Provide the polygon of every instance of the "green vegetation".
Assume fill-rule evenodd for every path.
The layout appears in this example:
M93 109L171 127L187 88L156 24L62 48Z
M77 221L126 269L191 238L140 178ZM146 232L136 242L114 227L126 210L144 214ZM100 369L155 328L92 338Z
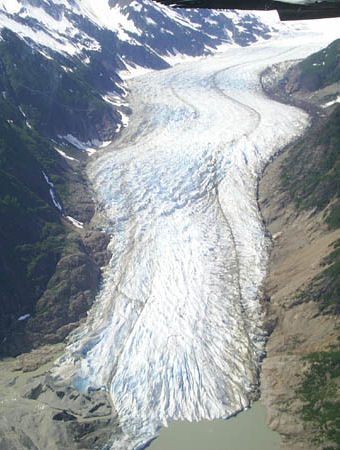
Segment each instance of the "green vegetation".
M309 132L307 137L304 137L297 142L291 151L282 169L281 177L284 190L288 192L298 209L310 209L316 207L319 211L327 208L327 222L330 228L340 228L340 202L339 198L340 188L340 105L338 105L324 123L317 126L317 129L312 128ZM330 44L327 48L313 54L301 62L296 66L300 71L299 77L301 87L314 91L340 81L340 38Z
M340 227L340 203L339 199L340 189L340 105L333 112L325 124L316 130L311 130L307 139L304 138L297 142L287 158L282 168L281 176L283 189L288 192L291 198L295 203L298 209L310 209L315 207L319 210L324 209L329 204L328 215L326 221L331 229Z
M325 221L330 229L336 229L340 227L340 105L336 105L328 118L310 129L308 133L294 144L281 168L281 186L295 204L297 210L315 210L319 212L324 211ZM318 302L321 311L340 313L340 259L339 242L335 242L333 251L324 261L325 268L300 295L300 300L308 299ZM303 83L317 76L318 82L312 89L318 89L328 84L340 81L340 40L336 40L325 49L312 55L297 65L301 71L300 77Z
M331 211L326 219L326 221L328 224L330 228L339 228L340 226L340 205L337 204L337 206L332 207Z
M299 296L299 300L312 300L318 303L320 311L339 314L340 310L340 240L338 240L332 244L333 250L323 261L323 266L327 267L316 277L311 281L307 288L302 291Z
M296 393L303 403L300 413L303 419L307 422L311 423L314 429L314 442L320 445L324 445L323 450L340 449L340 403L339 399L340 373L340 344L331 347L328 351L312 353L303 358L308 366L306 372L302 375L300 384Z
M48 186L42 174L43 169L49 174L57 173L58 165L58 154L33 131L7 122L3 117L3 110L0 109L0 262L0 283L1 287L0 296L1 313L0 317L0 339L5 336L16 320L22 313L32 312L35 303L43 291L54 270L65 243L66 231L60 220L60 213L52 204Z
M3 29L1 33L0 48L0 81L1 91L6 93L6 98L11 100L14 104L18 105L27 117L30 125L42 135L51 137L70 133L79 136L84 136L84 141L89 134L89 127L93 125L93 131L99 128L104 116L114 117L113 108L103 100L97 90L93 88L89 82L92 65L86 66L75 58L71 62L57 53L54 59L48 59L36 50L35 51L8 29Z
M36 73L41 70L40 66L31 68L30 63L38 64L31 59L35 56L27 46L10 32L4 36L8 39L0 42L0 268L0 341L18 324L17 319L20 315L34 311L34 305L43 292L54 270L66 243L66 230L61 221L60 213L52 203L48 185L42 173L43 170L55 184L56 192L66 194L61 158L48 141L41 137L38 131L27 126L26 120L18 106L24 103L17 101L17 94L22 94L19 90L19 81L36 87L40 84ZM24 61L22 67L19 55L24 59L29 52L33 55L27 58L27 68ZM28 119L32 125L34 121L27 114ZM35 77L32 70L36 70ZM12 66L12 72L8 70Z
M0 43L0 283L0 342L16 331L8 341L14 341L26 324L17 320L20 315L44 312L44 306L39 307L39 299L46 290L49 281L56 272L56 266L61 256L72 250L72 239L62 221L60 212L52 202L49 186L44 177L43 172L48 176L61 203L67 204L68 184L72 175L65 161L54 149L50 139L62 135L72 134L82 140L98 137L98 131L105 129L108 133L116 128L115 109L102 99L100 92L112 90L115 85L112 80L114 59L112 55L112 33L104 33L105 48L97 52L89 52L89 64L84 64L77 58L68 58L41 47L33 48L9 29L2 29ZM44 57L44 51L49 51L52 58Z
M327 307L331 306L335 307L336 312L340 312L340 239L334 243L334 249L329 256L324 259L324 265L327 265L327 267L319 277L327 282L327 288L324 293L323 298L323 307L327 308Z
M281 185L298 210L323 212L325 221L330 230L340 228L340 105L335 105L333 111L324 121L320 121L303 137L293 146L282 167L281 174ZM303 420L311 426L313 434L313 443L326 450L340 449L340 402L339 398L340 380L340 337L338 343L325 351L313 352L303 357L307 370L302 374L296 394L303 404L300 413ZM336 314L340 313L340 239L332 243L330 253L323 261L321 271L299 295L299 301L316 301L322 314ZM340 40L337 40L323 50L312 55L297 65L300 71L299 84L302 90L314 91L340 81Z
M301 80L303 80L303 88L306 88L310 90L316 90L331 84L340 80L340 38L329 45L329 46L322 50L313 54L298 64L298 67L301 71Z
M340 105L332 113L326 122L316 129L309 132L307 136L300 139L292 148L282 167L281 174L282 186L298 209L325 211L325 220L330 229L340 228ZM325 268L299 296L301 300L309 299L318 302L321 311L340 313L340 256L339 245L337 241L334 245L334 250L324 261Z

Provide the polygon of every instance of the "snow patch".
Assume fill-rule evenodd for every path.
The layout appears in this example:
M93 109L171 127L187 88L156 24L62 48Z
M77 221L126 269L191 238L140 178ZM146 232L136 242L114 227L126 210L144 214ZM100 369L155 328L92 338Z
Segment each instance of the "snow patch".
M19 106L20 113L21 113L24 118L26 118L27 117L21 106Z
M82 229L84 228L84 226L83 222L81 222L75 219L70 216L66 216L67 219L76 227Z
M210 18L206 17L205 19L204 17L204 22L215 26L219 24L216 22L217 21Z
M104 95L102 95L102 99L108 103L114 106L122 106L127 104L125 100L124 100L118 95L117 94L108 92Z
M141 3L137 2L138 1L133 1L130 5L135 11L140 12L142 11L142 7Z
M0 28L7 27L22 37L27 37L40 44L58 52L73 56L87 50L97 51L101 48L98 42L79 29L69 20L63 15L61 19L57 20L50 15L42 8L35 7L26 3L24 7L20 4L20 8L14 4L18 1L16 0L0 0L0 9L4 10L0 12ZM39 27L33 27L22 22L21 21L27 19L33 19L38 22ZM15 16L10 17L7 13L12 14L17 14L20 10L20 22L16 20ZM49 59L52 59L51 56L40 48L39 52Z
M35 30L31 28L8 17L0 11L0 28L6 27L9 28L20 36L23 37L27 37L38 43L42 45L50 48L60 53L65 53L73 56L77 53L78 49L72 44L65 39L56 39L46 32L41 30Z
M60 149L56 147L54 147L57 152L66 159L79 162L79 160L75 158L69 156L64 152Z
M122 125L124 128L128 126L129 120L129 116L123 112L121 111L119 111L119 113L121 116L121 121Z
M340 97L339 95L336 99L331 101L327 103L322 106L323 108L327 108L331 106L332 106L337 103L340 103Z
M91 155L96 152L96 149L90 147L91 143L87 142L83 142L78 139L72 135L70 134L69 134L65 136L61 136L59 135L58 137L65 140L75 147L81 150L85 151Z
M64 136L58 135L59 138L64 140L80 150L85 151L90 155L96 153L98 147L99 148L104 148L111 144L112 141L101 141L97 139L93 139L90 141L85 142L81 141L77 138L70 134Z
M103 141L101 145L98 147L103 148L105 148L111 144L113 142L111 141Z
M96 153L98 151L95 149L90 147L86 149L86 151L90 156Z
M50 187L54 187L54 185L49 179L45 173L46 172L42 171L43 177L44 175L45 180Z
M131 36L127 33L132 33L140 36L143 33L138 29L137 29L133 21L129 19L123 14L120 6L116 5L111 9L107 0L97 0L95 3L91 0L80 0L79 5L80 9L84 15L90 18L91 20L102 28L106 28L117 33L118 38L124 41L131 39Z
M54 184L50 181L48 177L43 170L42 173L46 181L50 188L49 190L52 201L54 205L60 212L62 211L62 207L60 203L59 203L57 199L53 187L54 189Z
M66 72L74 73L73 72L75 71L71 68L66 66L61 65L61 68Z
M38 49L38 52L47 59L49 60L53 60L53 58L45 51L41 49Z
M148 68L134 64L130 64L125 61L124 60L125 68L125 69L119 71L119 76L124 80L126 80L138 77L146 74L147 73L151 72L153 69ZM163 59L165 59L164 56Z
M55 206L60 212L62 211L62 207L60 203L57 200L53 189L50 189L50 192L51 198Z
M26 314L21 316L16 320L21 321L22 321L27 319L32 315L28 314Z
M12 14L16 14L22 9L23 5L17 0L0 0L0 8L6 11L7 13Z
M146 17L145 20L147 24L153 26L157 26L157 24L152 18Z

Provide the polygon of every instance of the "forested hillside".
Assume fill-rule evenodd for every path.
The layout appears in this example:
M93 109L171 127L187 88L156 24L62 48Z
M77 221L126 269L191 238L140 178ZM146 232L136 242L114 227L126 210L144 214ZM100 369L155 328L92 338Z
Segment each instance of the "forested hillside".
M11 31L4 29L1 34L0 51L0 245L1 282L0 299L0 337L3 352L17 353L44 340L41 323L46 323L50 334L69 322L77 322L79 315L84 314L92 302L98 280L98 268L94 270L89 283L82 288L78 287L78 296L83 291L90 290L87 301L77 307L78 311L66 315L59 308L65 302L72 304L70 292L65 292L52 281L50 286L55 292L48 294L49 300L41 298L62 256L69 253L74 254L71 222L67 224L66 215L75 216L80 221L89 221L94 210L88 195L83 196L86 183L80 169L75 176L74 171L81 168L81 163L74 158L66 160L60 152L69 151L69 146L62 142L56 143L58 136L72 134L85 140L90 137L99 140L112 138L120 116L85 79L90 76L79 63L72 67L80 69L64 70L57 54L56 60L47 59L37 51L33 49ZM35 320L35 324L27 335L26 324ZM84 250L76 250L86 258L88 252ZM51 340L60 340L67 330ZM59 325L53 325L56 314L59 318ZM74 167L69 166L68 161L76 161ZM85 158L80 152L76 153L72 152L80 158ZM78 194L71 193L78 188ZM57 294L59 305L55 304Z

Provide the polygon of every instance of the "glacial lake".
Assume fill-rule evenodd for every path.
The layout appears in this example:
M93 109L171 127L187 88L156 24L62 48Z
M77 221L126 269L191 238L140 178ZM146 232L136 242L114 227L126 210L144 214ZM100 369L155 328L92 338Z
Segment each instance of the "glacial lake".
M269 428L265 423L265 408L260 402L256 402L251 408L227 420L202 421L190 423L185 421L172 423L168 428L162 428L157 439L149 446L150 450L229 450L279 450L280 446L280 435Z

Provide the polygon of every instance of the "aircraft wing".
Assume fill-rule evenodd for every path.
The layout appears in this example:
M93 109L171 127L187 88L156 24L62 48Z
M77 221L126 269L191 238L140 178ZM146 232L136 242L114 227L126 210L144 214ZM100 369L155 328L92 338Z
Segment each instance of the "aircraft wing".
M154 0L160 3L179 8L197 8L220 9L262 10L277 10L281 20L298 20L323 18L340 17L340 0L317 1L313 0L293 0L287 1L265 0Z

